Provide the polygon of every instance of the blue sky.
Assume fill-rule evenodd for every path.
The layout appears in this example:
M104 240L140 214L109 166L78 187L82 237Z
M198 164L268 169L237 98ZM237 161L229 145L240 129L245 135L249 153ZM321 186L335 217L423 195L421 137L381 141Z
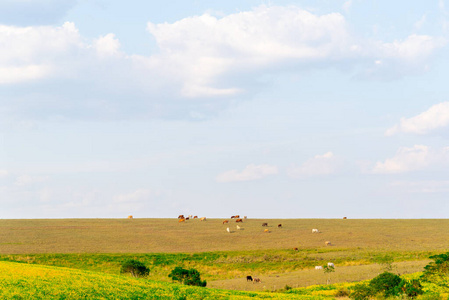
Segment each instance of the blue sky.
M73 218L136 217L175 217L181 213L212 217L225 217L236 214L261 218L447 218L449 183L449 108L447 79L449 75L449 2L442 0L429 2L391 1L173 1L166 5L159 1L7 0L0 4L0 218Z

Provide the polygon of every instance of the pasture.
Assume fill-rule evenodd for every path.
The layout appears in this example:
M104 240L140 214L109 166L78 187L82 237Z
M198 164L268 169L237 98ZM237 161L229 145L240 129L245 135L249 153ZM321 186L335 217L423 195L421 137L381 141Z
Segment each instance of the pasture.
M123 219L0 220L0 260L78 269L118 275L121 262L128 258L138 259L148 265L151 271L149 278L156 281L169 281L168 274L176 266L198 269L210 288L254 291L279 290L287 285L295 288L326 283L327 278L321 270L315 270L314 266L334 262L337 270L331 275L331 283L352 282L374 278L385 268L383 261L388 257L395 272L404 274L422 271L430 255L448 251L449 239L448 220L375 220L311 219L249 219L239 224L239 231L234 220L229 219L229 224L223 224L224 219L190 220L180 223L175 219ZM262 283L245 282L247 274L261 278ZM321 233L312 233L313 228L318 228ZM331 241L332 246L326 246L324 241ZM262 227L262 223L269 223L267 227ZM231 233L225 231L229 226ZM266 228L271 232L265 233Z

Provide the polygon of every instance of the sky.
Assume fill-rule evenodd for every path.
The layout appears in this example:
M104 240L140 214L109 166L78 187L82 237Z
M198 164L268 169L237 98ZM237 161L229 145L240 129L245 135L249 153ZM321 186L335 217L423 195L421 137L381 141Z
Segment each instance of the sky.
M448 218L449 211L449 1L275 0L184 1L100 0L1 0L0 6L0 219L25 218L122 218L132 214L135 218L157 218L176 217L180 214L222 218L237 214L257 218Z

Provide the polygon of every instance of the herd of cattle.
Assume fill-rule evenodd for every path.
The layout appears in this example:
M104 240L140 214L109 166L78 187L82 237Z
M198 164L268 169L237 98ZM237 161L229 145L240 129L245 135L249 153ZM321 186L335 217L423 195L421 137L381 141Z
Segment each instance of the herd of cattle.
M194 216L190 215L186 217L183 215L179 215L178 218L178 222L180 223L190 219L198 219L198 218L198 216ZM238 215L231 216L231 219L234 219L236 223L243 223L243 220L247 220L247 216L242 217L241 219L239 215ZM261 279L248 275L247 277L247 281L250 281L254 283L261 283ZM335 268L335 264L331 262L327 262L327 267ZM321 233L320 229L314 228L313 227L312 232L313 233ZM322 270L325 268L322 266L315 266L315 270ZM325 245L328 246L332 246L332 243L329 241L325 241ZM268 223L267 222L263 222L261 227L268 227ZM225 224L229 224L229 220L226 219L221 223ZM232 233L231 229L227 226L226 230L228 233ZM236 225L237 230L242 230L243 228L238 225ZM199 218L201 222L202 221L206 221L206 217L201 217L203 218ZM269 229L267 228L263 230L266 233L270 233ZM277 227L279 228L283 228L283 224L278 224ZM292 249L295 251L299 251L300 250L296 247ZM347 217L343 217L343 219L347 219Z

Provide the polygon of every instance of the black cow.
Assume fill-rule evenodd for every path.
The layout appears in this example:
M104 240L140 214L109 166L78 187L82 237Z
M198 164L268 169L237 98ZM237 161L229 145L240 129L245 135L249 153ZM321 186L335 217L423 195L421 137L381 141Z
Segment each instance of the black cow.
M253 280L252 276L247 275L249 276L246 277L247 281L253 281Z

